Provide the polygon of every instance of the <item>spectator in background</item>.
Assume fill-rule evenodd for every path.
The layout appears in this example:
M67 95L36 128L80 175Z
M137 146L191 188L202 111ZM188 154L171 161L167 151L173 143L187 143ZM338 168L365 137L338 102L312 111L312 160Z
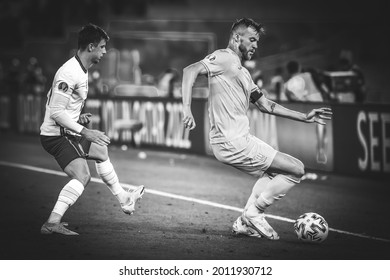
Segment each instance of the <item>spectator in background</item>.
M289 102L325 102L321 91L317 87L311 72L303 72L300 64L296 61L289 61L286 66L288 73L290 77L287 81L285 85L285 94ZM316 124L317 146L317 163L326 164L327 160L326 149L326 126Z
M142 75L142 71L140 67L141 60L141 56L139 51L138 49L134 49L130 51L131 61L132 59L131 72L131 76L132 74L131 80L133 84L137 85L141 85Z
M38 62L38 59L34 57L30 57L27 63L25 70L21 76L21 93L27 95L43 96L45 92L46 84L46 78L43 74L43 71Z
M348 50L343 50L340 52L338 64L335 69L331 69L331 70L336 71L350 71L354 73L356 75L357 79L356 83L353 87L352 90L355 96L355 101L359 103L362 103L365 99L366 95L366 91L365 80L364 75L360 67L355 63L354 62L353 55L352 51Z
M15 97L18 93L19 95L21 80L22 74L21 63L19 59L17 58L13 58L11 62L11 66L9 67L8 72L5 76L6 76L7 88L8 92Z
M46 78L43 74L43 71L39 64L38 59L34 57L30 57L30 58L26 67L26 71L24 74L22 85L24 87L23 89L23 93L27 95L27 94L31 94L37 96L42 96L45 92L46 82Z
M312 76L310 72L302 72L302 68L300 64L296 61L289 61L286 67L289 75L289 79L287 81L285 85L285 94L288 101L299 101L320 102L324 101L321 91L317 88L315 84Z
M145 73L145 74L142 75L141 80L141 84L144 85L155 86L156 82L155 81L155 77L153 75Z
M160 94L161 95L159 96L172 98L181 96L180 95L180 93L175 92L178 91L180 86L179 83L178 85L180 76L178 71L174 68L168 68L162 75L158 83L158 87Z
M33 85L33 93L40 96L43 94L44 94L46 87L46 83L47 79L46 78L43 74L43 71L41 67L39 67L34 70L34 75L35 81Z
M140 53L138 49L134 49L130 50L126 48L120 50L120 62L117 66L117 78L118 82L125 82L134 85L141 85L142 69L141 71L140 65L141 61L141 57Z

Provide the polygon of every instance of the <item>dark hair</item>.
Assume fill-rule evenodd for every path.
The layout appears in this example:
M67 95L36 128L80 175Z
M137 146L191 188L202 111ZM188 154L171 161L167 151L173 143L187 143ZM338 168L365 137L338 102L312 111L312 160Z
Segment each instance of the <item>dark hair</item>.
M286 66L287 70L289 74L294 74L299 72L299 70L300 66L298 62L294 60L290 61L289 61Z
M232 34L240 28L240 27L245 26L246 28L251 27L255 29L258 34L265 34L265 30L263 25L261 23L257 23L257 22L250 18L244 18L240 19L237 19L233 24L231 28L231 34Z
M91 43L95 44L96 45L103 39L107 42L109 39L109 37L105 31L101 28L96 25L90 23L82 27L78 34L78 49L84 49Z

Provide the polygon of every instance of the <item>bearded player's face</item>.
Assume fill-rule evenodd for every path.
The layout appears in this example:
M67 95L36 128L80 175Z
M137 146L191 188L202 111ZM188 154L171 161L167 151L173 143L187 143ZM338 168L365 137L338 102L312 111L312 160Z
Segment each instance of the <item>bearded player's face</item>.
M254 28L250 27L248 27L240 37L240 41L239 48L240 51L244 60L251 60L258 47L259 35Z

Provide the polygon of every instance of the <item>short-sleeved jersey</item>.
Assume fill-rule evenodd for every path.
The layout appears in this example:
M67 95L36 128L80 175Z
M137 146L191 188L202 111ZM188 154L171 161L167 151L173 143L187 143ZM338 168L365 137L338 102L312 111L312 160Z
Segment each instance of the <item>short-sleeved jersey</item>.
M211 144L221 143L233 140L248 134L250 129L247 114L249 107L250 94L254 91L259 90L255 84L248 70L242 66L240 59L235 52L228 48L217 50L200 61L208 70L209 86L210 90L209 99L210 134L209 135Z
M52 86L48 93L47 98L45 117L40 129L41 131L40 135L53 136L58 136L67 130L61 132L62 128L50 117L52 111L56 104L52 104L52 97L58 94L62 95L69 99L69 101L65 110L72 120L76 122L78 121L86 99L88 91L88 72L82 64L78 56L76 56L71 58L59 68L55 75Z

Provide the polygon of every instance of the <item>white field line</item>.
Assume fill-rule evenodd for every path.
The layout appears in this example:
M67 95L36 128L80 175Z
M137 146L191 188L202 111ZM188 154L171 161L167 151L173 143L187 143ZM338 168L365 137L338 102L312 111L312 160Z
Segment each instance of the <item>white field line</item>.
M151 189L147 188L146 191L148 193L160 196L172 198L191 202L223 209L230 210L238 212L242 212L244 210L242 208L226 205L210 201L199 199L189 197L156 190ZM62 171L57 171L44 168L36 167L28 165L10 162L0 161L0 165L28 170L38 172L54 175L66 177L68 176ZM349 235L357 237L380 241L385 242L390 242L390 240L388 239L371 236L364 234L355 233L347 231L331 228L329 228L329 231L337 232L337 233ZM266 216L273 219L282 221L294 224L295 220L275 215L267 214ZM133 189L137 187L130 184L122 183L120 184L126 188ZM100 178L96 178L92 177L91 180L92 182L104 184Z

